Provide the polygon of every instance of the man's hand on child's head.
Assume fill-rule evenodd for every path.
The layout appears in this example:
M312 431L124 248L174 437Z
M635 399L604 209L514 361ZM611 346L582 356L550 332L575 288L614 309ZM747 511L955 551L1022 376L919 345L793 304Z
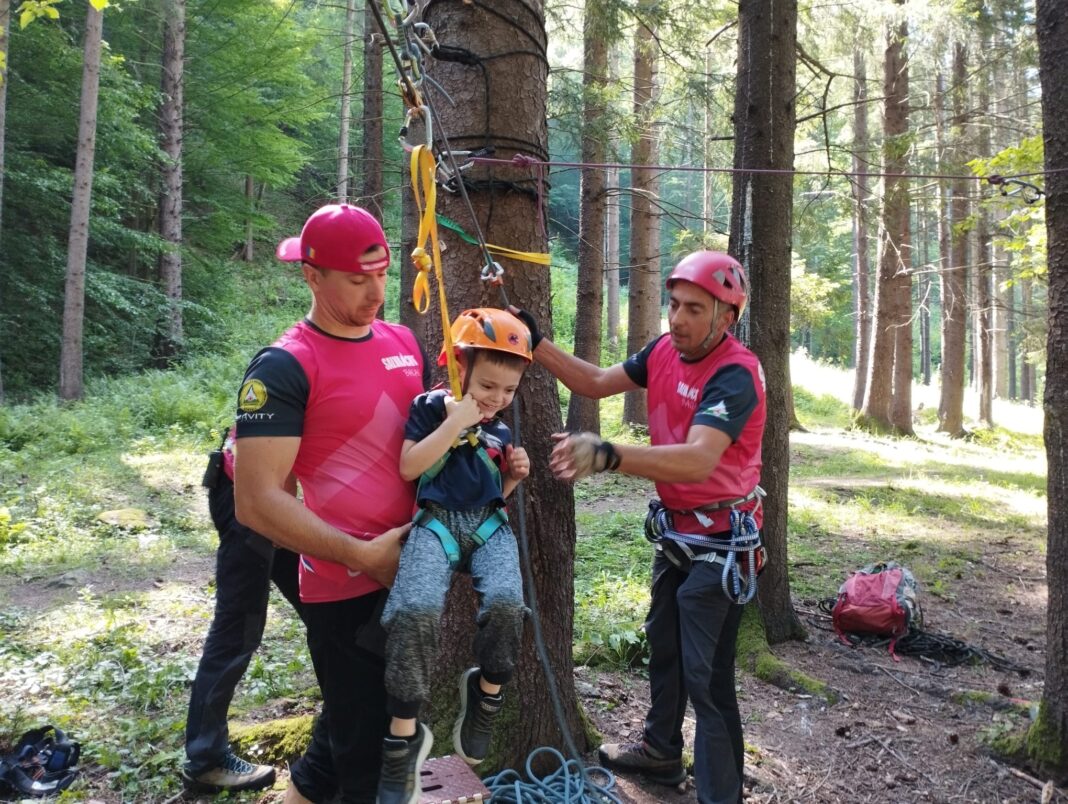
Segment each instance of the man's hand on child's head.
M528 455L526 451L523 447L515 447L508 445L505 451L505 455L509 471L509 476L518 482L529 476L530 472L530 463Z
M463 429L476 426L482 421L482 414L478 404L471 394L466 394L459 402L450 396L445 397L446 418L454 421Z
M527 327L530 332L531 338L531 346L532 350L536 349L544 336L543 336L533 315L525 309L521 309L511 304L507 310L520 319Z

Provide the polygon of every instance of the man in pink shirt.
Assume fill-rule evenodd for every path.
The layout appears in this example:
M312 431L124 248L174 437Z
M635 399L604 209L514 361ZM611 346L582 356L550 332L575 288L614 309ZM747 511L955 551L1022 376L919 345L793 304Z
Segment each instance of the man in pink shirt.
M639 772L670 786L687 778L682 763L682 727L688 699L696 713L694 769L699 804L734 804L742 800L743 740L734 682L735 648L743 605L754 594L759 554L761 444L765 420L764 375L757 357L728 332L744 310L748 291L743 269L730 255L702 250L680 260L667 280L669 330L622 363L603 369L572 356L541 337L530 315L520 311L534 338L534 357L575 393L596 399L640 388L647 388L650 446L610 444L591 433L558 434L550 465L556 478L573 482L595 471L617 471L654 480L660 499L652 502L645 532L658 545L653 570L651 607L645 625L650 651L651 703L640 742L604 744L599 758L608 767Z
M414 487L399 476L398 461L409 404L425 387L429 369L414 335L408 329L375 318L383 302L390 251L380 224L364 209L344 204L324 206L309 218L299 236L280 243L278 259L299 263L312 295L311 312L251 361L239 393L235 485L237 517L244 524L284 547L300 552L300 593L311 656L329 716L326 728L316 728L306 753L293 765L285 802L374 802L386 727L382 608L397 567L401 540L413 509ZM303 502L292 494L292 477L301 483Z

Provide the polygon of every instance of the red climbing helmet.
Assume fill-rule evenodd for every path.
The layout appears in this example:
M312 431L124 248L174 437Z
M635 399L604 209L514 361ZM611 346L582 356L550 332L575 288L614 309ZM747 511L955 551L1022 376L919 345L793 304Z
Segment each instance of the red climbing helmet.
M451 334L454 346L457 351L468 348L496 350L517 355L529 363L532 361L531 335L526 325L512 313L504 310L492 308L477 308L466 310L459 314L451 326ZM444 347L439 356L438 365L445 365L446 357Z
M748 285L744 270L739 262L726 253L703 250L692 253L680 260L666 281L666 285L669 290L675 281L682 280L689 281L705 290L721 301L734 306L737 311L736 320L741 318L747 301Z

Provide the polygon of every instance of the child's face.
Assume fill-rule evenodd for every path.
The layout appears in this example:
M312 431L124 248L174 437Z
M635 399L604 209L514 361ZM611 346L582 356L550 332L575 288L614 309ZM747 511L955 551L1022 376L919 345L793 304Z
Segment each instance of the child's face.
M470 372L467 390L478 404L484 419L489 419L510 405L523 374L521 369L513 366L501 364L481 358L476 360Z

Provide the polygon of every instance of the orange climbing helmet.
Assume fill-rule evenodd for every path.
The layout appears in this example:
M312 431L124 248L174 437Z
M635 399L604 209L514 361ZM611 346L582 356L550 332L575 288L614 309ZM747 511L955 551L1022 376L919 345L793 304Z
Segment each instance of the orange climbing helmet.
M723 302L734 306L737 311L736 320L741 318L746 305L748 293L748 284L743 268L739 262L726 253L705 250L695 252L683 258L675 267L665 283L669 290L675 281L682 280L692 282Z
M484 349L500 351L516 355L528 362L532 362L532 349L530 332L526 325L514 315L507 311L494 308L477 308L466 310L459 314L451 326L451 335L454 347L458 352L464 349ZM438 359L438 365L446 365L446 353L443 347Z

